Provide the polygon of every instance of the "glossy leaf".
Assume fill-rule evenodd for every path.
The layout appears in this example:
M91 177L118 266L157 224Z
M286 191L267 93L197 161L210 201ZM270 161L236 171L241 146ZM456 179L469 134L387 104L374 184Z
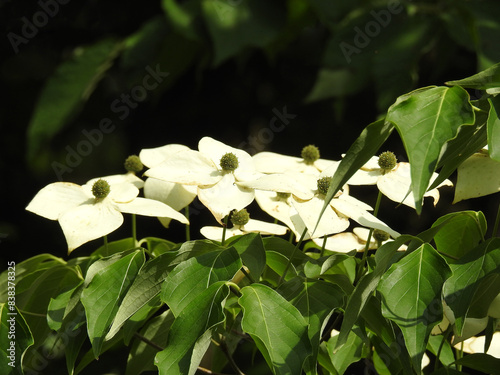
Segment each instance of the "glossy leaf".
M306 359L312 352L311 344L308 335L308 324L297 308L272 289L262 284L251 284L253 285L242 288L239 303L243 309L242 327L243 331L249 334L254 340L258 349L263 355L275 375L287 375L302 374L302 367Z
M85 308L87 319L87 323L88 335L92 345L95 357L97 358L101 352L103 342L106 334L118 310L119 306L127 291L130 287L145 259L143 251L137 250L121 258L101 269L96 273L92 275L90 280L88 273L85 281L87 285L82 294L81 301Z
M389 108L386 120L394 124L400 135L408 155L411 168L412 189L417 212L421 212L423 197L429 186L432 174L436 168L438 159L446 142L455 137L461 125L474 124L474 113L470 103L468 93L462 88L457 86L452 88L442 87L430 87L419 89L399 97L395 103Z
M486 220L482 212L466 211L448 214L441 217L433 224L433 227L439 225L445 221L447 222L434 237L437 250L443 255L447 255L453 258L460 258L474 248L483 240L486 233Z
M454 314L457 334L460 335L466 318L471 307L474 296L479 290L482 280L491 274L500 272L500 239L494 238L483 242L455 263L450 265L453 275L448 279L444 285L443 292L446 304L450 307Z
M6 303L0 303L0 373L7 375L20 375L24 373L21 365L23 357L26 351L34 342L30 329L23 317L23 316L16 306Z
M73 55L68 60L61 63L55 72L46 82L45 86L42 90L32 116L28 129L28 156L32 161L43 146L67 124L80 111L102 77L104 72L111 67L111 63L118 53L120 46L117 42L111 39L103 39L91 45L81 46L73 51Z
M344 374L349 365L356 362L364 356L363 349L364 345L363 341L358 334L360 330L359 327L355 327L349 334L346 340L346 344L339 348L337 343L338 335L333 336L328 340L327 345L328 352L333 366L338 374Z
M168 274L174 268L171 264L172 258L164 254L150 260L146 262L137 275L122 301L117 312L112 325L106 336L106 339L113 337L127 320L160 293L162 285Z
M307 360L306 368L308 374L317 374L316 365L320 342L322 332L329 318L335 309L343 307L345 295L342 290L338 286L319 280L305 280L299 277L296 277L280 286L277 290L283 297L294 305L298 309L309 325L308 334L312 347L312 354Z
M229 239L225 245L234 247L238 252L244 265L249 269L251 277L255 280L258 280L264 269L266 262L266 255L261 235L257 233L248 233L234 240Z
M400 328L405 339L406 347L411 357L415 371L420 372L422 359L432 327L442 321L442 313L441 292L444 281L450 276L451 272L443 258L428 244L424 244L418 249L404 257L398 262L392 265L382 278L377 289L383 297L382 304L382 312L385 317L395 322Z
M500 87L500 62L472 76L462 79L458 80L454 80L446 82L447 85L454 86L459 86L467 88L482 90L486 90L493 89Z
M130 354L127 361L127 366L125 375L134 375L139 374L143 371L155 371L154 358L158 351L157 349L140 340L136 340L131 347ZM149 321L140 332L141 336L161 347L165 347L167 342L169 331L174 321L174 317L171 311L167 310L160 315L155 317Z
M350 147L346 154L341 161L335 173L332 177L328 191L325 197L325 202L321 211L318 217L318 223L325 210L335 195L341 188L354 174L358 170L373 156L387 139L392 132L394 128L392 124L382 119L372 123L365 128L360 135Z
M208 347L213 330L225 320L225 316L223 310L223 305L229 293L229 287L222 281L212 284L198 295L196 299L191 301L180 313L176 318L169 331L169 336L166 348L155 356L155 363L159 370L159 375L193 375L196 371L199 362L198 358L192 358L193 354L196 350L204 352Z
M197 299L197 296L212 284L221 281L230 281L242 265L238 252L232 247L224 250L211 252L188 260L178 265L167 277L162 286L161 297L164 302L168 304L175 316L179 315L183 309L193 301Z
M500 161L500 99L499 95L488 99L491 106L489 112L487 124L488 144L489 155L493 160Z

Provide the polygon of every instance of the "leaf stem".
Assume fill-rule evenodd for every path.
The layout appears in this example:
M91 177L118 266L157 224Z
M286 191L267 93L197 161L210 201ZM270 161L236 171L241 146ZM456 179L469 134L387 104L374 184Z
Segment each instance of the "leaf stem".
M190 241L190 224L186 224L186 242L189 241ZM189 218L189 206L186 206L185 209L184 208L186 218Z
M323 239L322 246L320 254L320 256L321 258L324 254L326 244L327 240L327 236L325 235Z
M494 224L492 233L492 237L496 237L498 233L498 230L500 222L500 203L498 209L496 217L496 219Z
M134 214L132 214L132 235L133 245L134 247L138 246L137 241L137 234L136 219L136 215Z
M289 259L283 273L280 277L279 281L278 282L278 287L282 284L286 274L287 274L288 270L289 269L293 258L297 250L300 246L307 232L307 228L304 228L304 231L303 231L299 240L295 246Z
M108 256L109 255L108 250L108 239L106 234L104 237L103 235L103 241L104 243L106 256Z
M224 246L226 234L227 225L228 223L229 215L227 215L224 219L223 226L223 230L221 242L221 245Z

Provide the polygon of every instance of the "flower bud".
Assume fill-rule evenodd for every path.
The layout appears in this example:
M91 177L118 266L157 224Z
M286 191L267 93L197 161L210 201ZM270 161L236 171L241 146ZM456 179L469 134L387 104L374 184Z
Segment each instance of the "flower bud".
M389 151L388 151L381 153L378 158L378 164L383 171L385 173L395 168L397 164L397 159L394 153Z
M320 155L319 150L316 146L312 145L308 145L303 148L301 152L301 156L306 164L311 165L317 160L319 159Z
M331 177L324 177L317 180L317 185L318 193L324 195L326 195L328 191L330 185Z
M125 160L124 165L125 169L129 172L133 172L136 173L140 172L143 168L143 164L140 159L137 155L131 155Z
M248 223L249 219L249 215L246 209L242 209L238 211L236 210L232 211L230 218L231 221L234 226L242 226Z
M97 199L103 199L107 197L110 191L110 186L108 182L102 179L99 179L93 184L92 189L92 193L95 197Z
M376 241L381 242L387 241L390 237L390 235L386 232L382 230L376 229L373 232L373 237Z
M220 165L223 171L233 171L237 169L239 165L239 162L237 156L232 153L226 153L221 157L220 161Z

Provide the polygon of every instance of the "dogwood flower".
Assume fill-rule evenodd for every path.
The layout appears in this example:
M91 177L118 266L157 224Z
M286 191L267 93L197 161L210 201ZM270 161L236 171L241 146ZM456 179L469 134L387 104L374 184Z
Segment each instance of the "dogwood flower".
M370 228L378 229L389 233L391 237L396 238L401 234L393 230L380 220L368 212L373 208L348 194L348 185L346 185L330 201L318 224L318 217L324 205L324 199L329 187L331 176L325 176L326 171L320 174L320 178L316 180L316 188L314 188L314 179L309 175L304 175L304 183L308 183L310 187L315 193L314 197L309 200L304 200L294 199L292 203L298 214L308 231L309 238L316 238L342 232L350 226L349 218L361 225ZM299 229L301 224L292 217L296 228Z
M148 216L170 217L187 224L188 220L184 216L165 204L154 200L137 197L140 189L131 182L115 182L127 177L110 177L111 184L103 179L94 179L82 186L73 183L63 182L52 183L40 190L26 208L29 211L48 219L58 221L64 233L68 246L68 253L87 242L106 235L120 227L123 222L123 213L127 213Z
M179 211L190 204L197 195L197 187L192 185L184 185L148 177L144 184L144 194L146 198L157 200L167 204L175 210ZM146 167L151 168L157 166L178 152L190 149L186 146L177 144L170 144L160 147L140 150L139 158ZM159 221L167 228L172 218L166 217L158 217Z
M333 161L320 158L319 149L313 145L308 145L303 148L301 154L301 158L292 156L284 155L272 152L261 152L254 155L253 157L256 169L260 172L269 174L272 173L287 173L291 172L295 173L299 172L317 175L333 163Z
M377 185L379 191L390 199L398 203L401 203L415 209L415 203L412 194L408 194L411 188L411 179L410 164L405 162L397 162L395 155L391 152L384 152L378 157L373 157L358 171L354 175L347 183L351 185ZM438 189L443 186L453 186L451 180L445 180L435 188L426 192L423 197L432 197L436 206L440 197ZM323 172L333 175L339 164L334 164ZM433 173L429 187L439 174Z
M244 151L226 145L209 137L204 137L199 142L198 147L199 151L189 150L180 151L159 165L153 167L146 172L146 176L162 180L181 184L198 186L197 192L199 200L210 210L218 222L222 224L222 219L234 209L239 210L249 205L254 199L254 190L239 186L239 182L258 178L253 162L252 157Z
M247 233L259 233L269 235L284 235L288 231L286 227L277 224L264 222L260 220L250 219L246 208L238 211L233 211L230 216L230 219L233 225L233 228L226 228L225 237L228 238ZM223 237L223 227L205 226L200 231L206 238L217 241L221 241Z

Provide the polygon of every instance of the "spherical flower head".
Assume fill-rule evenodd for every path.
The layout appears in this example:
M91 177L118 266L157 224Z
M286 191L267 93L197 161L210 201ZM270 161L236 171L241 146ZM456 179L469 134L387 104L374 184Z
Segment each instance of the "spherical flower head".
M276 194L278 199L283 200L287 200L291 195L291 193L283 192L277 192Z
M387 241L390 237L389 233L379 229L375 229L373 232L373 238L378 242L382 242Z
M312 165L315 161L319 159L320 157L319 149L315 146L313 145L308 145L303 148L301 152L301 156L304 160L304 162L308 165Z
M318 193L322 195L326 195L328 191L330 185L331 177L323 177L317 180L317 185Z
M234 210L231 214L230 219L234 226L243 226L248 223L249 219L249 214L246 209L242 209L238 211Z
M229 171L231 172L237 169L239 165L239 163L238 159L235 154L234 154L230 152L223 155L220 160L220 165L223 171Z
M141 171L144 167L144 166L139 157L140 156L135 155L131 155L125 160L124 165L125 169L129 172L137 173Z
M92 189L92 193L95 197L96 199L101 200L105 198L109 195L110 191L110 186L108 182L102 179L99 179L93 184Z
M378 163L379 167L383 170L384 173L388 172L395 168L397 164L397 159L394 153L389 151L388 151L381 153L378 158Z

